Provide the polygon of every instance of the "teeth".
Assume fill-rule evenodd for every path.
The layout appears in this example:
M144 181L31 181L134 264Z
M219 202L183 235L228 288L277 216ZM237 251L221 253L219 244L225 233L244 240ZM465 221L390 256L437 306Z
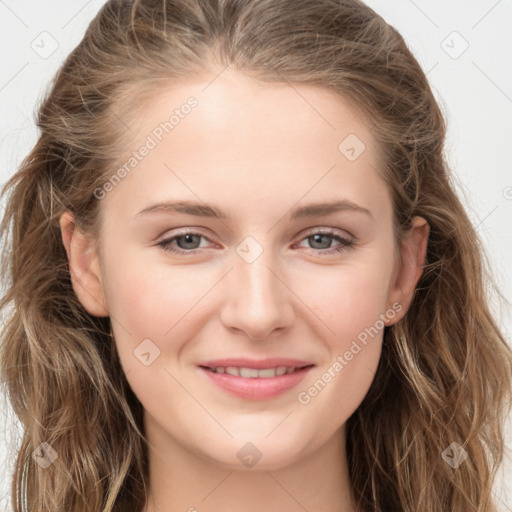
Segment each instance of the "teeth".
M239 373L240 371L240 376L246 378L258 378L259 374L259 370L255 369L247 368L240 368Z
M268 368L270 369L266 369L256 370L257 377L264 378L271 378L276 376L277 374L277 369L273 368ZM241 375L244 376L246 375Z
M213 372L224 374L228 374L234 376L239 376L245 378L271 378L293 373L298 368L281 366L280 367L264 369L259 369L240 367L242 368L234 367L222 367L210 368Z

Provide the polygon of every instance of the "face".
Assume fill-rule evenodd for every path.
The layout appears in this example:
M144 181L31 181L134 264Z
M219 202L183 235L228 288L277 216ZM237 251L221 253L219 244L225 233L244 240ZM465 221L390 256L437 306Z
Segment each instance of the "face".
M380 356L384 326L394 324L405 314L423 262L427 225L418 217L402 245L396 247L391 194L377 170L382 166L371 132L349 102L326 90L307 85L263 84L228 70L212 81L211 77L174 84L154 97L142 116L131 124L134 143L127 153L125 171L98 191L102 218L99 253L72 225L72 216L61 217L64 241L71 262L74 288L85 308L92 314L111 317L116 346L128 382L145 409L146 432L155 442L174 446L225 467L244 469L244 456L260 456L260 469L273 469L297 462L343 432L344 424L364 398L375 375Z

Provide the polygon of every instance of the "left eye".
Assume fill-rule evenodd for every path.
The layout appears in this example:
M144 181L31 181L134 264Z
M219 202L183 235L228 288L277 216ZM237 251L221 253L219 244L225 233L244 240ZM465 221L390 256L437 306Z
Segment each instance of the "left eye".
M336 234L330 231L320 231L309 234L304 240L309 240L309 243L318 244L322 247L313 247L313 249L320 249L322 254L329 254L337 252L341 252L353 246L354 241ZM335 240L339 242L339 245L334 247L330 247L331 243L330 240ZM327 240L327 246L322 240Z
M354 245L354 241L336 234L331 231L316 231L309 234L301 240L306 240L311 244L318 244L322 247L313 247L308 249L324 254L329 254L346 250ZM186 232L166 239L158 243L164 250L169 252L186 255L192 255L196 249L200 248L200 242L201 238L206 239L202 234L193 232ZM330 248L332 239L338 241L339 245Z

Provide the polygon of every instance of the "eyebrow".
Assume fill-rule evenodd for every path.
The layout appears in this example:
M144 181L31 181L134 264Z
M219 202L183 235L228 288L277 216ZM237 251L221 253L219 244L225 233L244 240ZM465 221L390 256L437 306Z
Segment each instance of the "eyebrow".
M149 206L140 211L136 216L140 216L152 213L182 213L194 216L215 218L222 220L228 220L232 217L227 213L215 206L204 203L192 201L166 201ZM347 199L341 199L328 202L314 203L307 205L294 208L290 211L290 216L293 220L327 215L344 211L359 212L367 215L373 219L372 213L367 209Z

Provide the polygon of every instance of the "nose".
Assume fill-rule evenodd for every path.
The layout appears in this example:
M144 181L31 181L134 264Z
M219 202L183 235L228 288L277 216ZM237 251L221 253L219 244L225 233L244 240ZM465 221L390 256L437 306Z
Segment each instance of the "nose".
M226 328L238 334L243 334L252 341L268 339L276 331L282 332L292 324L294 316L293 304L292 300L293 294L279 271L279 266L271 255L271 251L263 251L259 258L251 263L247 262L236 253L234 255L234 269L223 279L226 296L221 313L221 320Z

